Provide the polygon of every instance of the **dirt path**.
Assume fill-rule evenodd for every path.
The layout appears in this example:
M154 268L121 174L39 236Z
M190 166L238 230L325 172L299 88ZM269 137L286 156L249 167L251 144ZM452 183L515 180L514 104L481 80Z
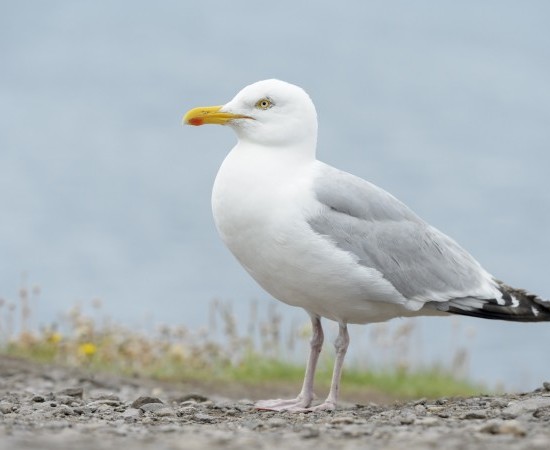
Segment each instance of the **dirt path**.
M251 401L216 397L214 393L197 395L196 386L161 384L152 381L101 375L90 376L82 371L35 364L0 356L0 450L33 449L133 449L278 449L294 448L307 449L421 449L426 448L449 449L550 449L550 385L533 393L470 398L427 400L386 405L343 405L341 409L330 413L293 414L255 411Z

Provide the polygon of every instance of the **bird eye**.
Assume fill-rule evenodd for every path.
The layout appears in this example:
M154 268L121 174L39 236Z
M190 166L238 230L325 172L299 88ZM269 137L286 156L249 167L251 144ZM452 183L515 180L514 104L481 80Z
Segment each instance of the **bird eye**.
M262 98L257 102L255 106L260 109L265 110L266 110L273 106L273 104L271 100L267 98Z

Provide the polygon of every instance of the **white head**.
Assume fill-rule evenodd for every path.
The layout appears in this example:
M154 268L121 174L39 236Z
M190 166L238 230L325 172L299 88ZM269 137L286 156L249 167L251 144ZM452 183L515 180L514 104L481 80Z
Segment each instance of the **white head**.
M190 110L184 117L184 123L192 125L199 125L211 123L232 126L241 141L272 147L282 147L307 146L311 149L315 149L317 135L317 117L314 105L307 93L299 87L276 79L271 79L254 83L244 88L229 102L222 106L198 108Z

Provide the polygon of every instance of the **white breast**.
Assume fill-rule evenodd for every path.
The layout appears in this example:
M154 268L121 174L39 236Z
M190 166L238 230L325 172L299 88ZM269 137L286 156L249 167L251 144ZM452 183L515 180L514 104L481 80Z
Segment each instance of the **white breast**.
M212 194L212 207L216 226L224 242L238 260L259 284L274 297L288 304L302 307L309 311L334 320L359 323L378 321L409 313L400 305L405 301L377 271L358 265L350 253L340 250L325 238L313 232L306 221L322 205L313 196L311 184L319 163L314 160L299 160L292 152L274 153L281 150L260 151L239 143L226 158L217 175Z

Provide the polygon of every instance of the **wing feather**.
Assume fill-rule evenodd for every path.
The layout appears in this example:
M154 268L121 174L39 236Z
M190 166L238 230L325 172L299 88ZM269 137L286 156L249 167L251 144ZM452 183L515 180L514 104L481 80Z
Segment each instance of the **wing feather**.
M488 285L492 278L471 255L450 238L422 220L404 204L382 189L353 175L325 166L313 186L316 197L323 206L309 221L311 229L331 240L338 247L355 255L359 264L376 269L406 298L425 301L446 301L453 298L476 297L486 297Z

